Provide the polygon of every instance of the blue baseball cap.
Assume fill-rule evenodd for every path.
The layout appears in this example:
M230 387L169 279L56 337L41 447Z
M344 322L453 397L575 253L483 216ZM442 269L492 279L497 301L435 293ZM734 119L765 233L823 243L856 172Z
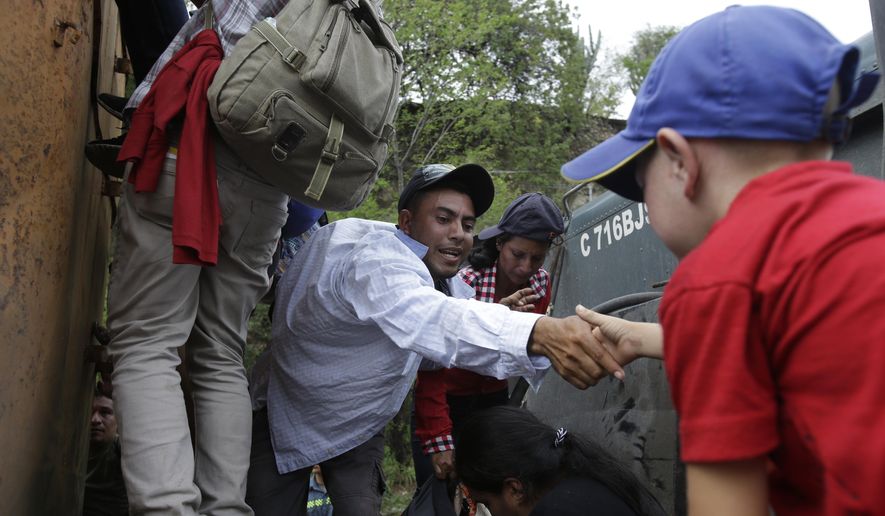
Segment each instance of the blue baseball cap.
M653 146L658 129L669 127L688 138L730 138L760 140L809 141L819 139L840 143L848 136L848 110L868 99L879 79L876 72L865 73L854 80L860 55L856 46L842 44L815 20L796 10L769 6L733 6L698 21L684 29L667 44L653 63L640 89L624 130L564 165L561 172L567 179L596 182L628 199L642 202L643 194L635 178L635 159ZM828 118L823 114L832 86L837 80L840 87L839 105Z

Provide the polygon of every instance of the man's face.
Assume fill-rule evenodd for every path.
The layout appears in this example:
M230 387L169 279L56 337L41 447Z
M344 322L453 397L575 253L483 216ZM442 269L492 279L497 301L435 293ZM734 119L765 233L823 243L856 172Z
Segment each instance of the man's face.
M90 438L93 443L104 443L113 441L117 435L117 424L112 400L104 396L96 396L93 401L92 408L91 427Z
M399 225L406 234L429 248L423 260L434 279L447 279L457 272L472 246L473 233L476 219L471 198L467 195L458 191L444 188L423 193L414 208L414 212L407 209L400 211Z

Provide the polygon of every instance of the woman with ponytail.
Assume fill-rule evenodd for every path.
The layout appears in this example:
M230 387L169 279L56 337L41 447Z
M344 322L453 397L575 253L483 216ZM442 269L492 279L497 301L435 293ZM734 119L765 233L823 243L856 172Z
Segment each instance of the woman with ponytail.
M664 511L648 490L613 457L599 446L563 428L555 429L541 422L529 411L521 408L502 406L478 412L464 423L456 440L456 473L474 500L485 505L493 516L575 516L579 515L622 516L664 515Z

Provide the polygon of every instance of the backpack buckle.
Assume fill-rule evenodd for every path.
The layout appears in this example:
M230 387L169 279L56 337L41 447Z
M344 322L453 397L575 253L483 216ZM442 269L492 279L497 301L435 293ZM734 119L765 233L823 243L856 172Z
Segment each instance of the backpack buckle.
M296 149L306 135L306 131L301 126L294 122L290 122L277 138L270 152L276 160L281 162L286 160L289 154Z
M286 53L283 57L284 61L291 66L297 73L306 60L306 55L295 47L291 47Z

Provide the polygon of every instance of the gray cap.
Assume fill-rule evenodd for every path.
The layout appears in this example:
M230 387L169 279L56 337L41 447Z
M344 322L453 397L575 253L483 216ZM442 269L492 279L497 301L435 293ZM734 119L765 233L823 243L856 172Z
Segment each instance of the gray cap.
M474 206L475 216L479 217L490 207L494 198L494 186L491 176L482 166L475 164L467 164L457 167L447 164L432 164L417 169L410 180L401 193L398 204L398 211L406 208L409 202L416 193L429 187L435 185L441 186L448 182L457 182L465 186Z
M541 242L549 242L562 234L564 230L562 214L553 201L539 193L535 192L521 195L506 208L499 223L483 230L478 236L482 240L492 238L505 233Z

